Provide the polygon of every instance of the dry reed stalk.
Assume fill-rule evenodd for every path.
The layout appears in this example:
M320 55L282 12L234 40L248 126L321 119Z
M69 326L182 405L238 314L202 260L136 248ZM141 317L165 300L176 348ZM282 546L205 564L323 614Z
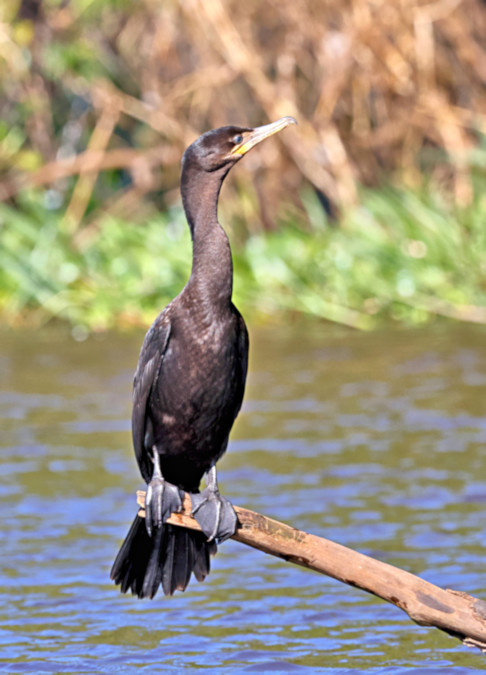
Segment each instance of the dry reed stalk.
M484 132L486 115L486 8L482 0L414 0L410 2L332 1L324 3L285 0L250 3L193 0L182 3L140 3L129 10L112 6L104 9L111 19L94 35L88 22L74 21L67 7L60 22L58 12L46 6L35 19L36 35L45 35L52 29L57 40L72 39L72 32L96 45L98 54L105 54L105 42L110 42L110 58L124 77L105 85L107 98L114 95L119 102L121 115L117 122L131 138L142 121L147 128L143 142L160 144L160 135L178 151L167 169L178 171L178 158L187 144L204 129L227 123L258 124L288 113L299 119L299 144L282 137L276 145L286 152L261 154L279 170L279 184L270 185L272 171L258 177L259 189L254 191L256 202L265 196L266 222L273 222L278 203L291 195L299 206L298 191L302 176L338 206L355 202L358 183L375 183L385 171L402 170L405 176L416 176L422 168L421 151L429 147L444 151L431 160L430 167L450 165L453 191L458 202L465 203L472 197L468 153L477 143L477 132ZM20 78L25 91L72 91L89 101L101 86L66 71L55 84L43 76L43 51L47 40L39 38L33 48L33 65L30 71L19 67L19 53L12 49L12 69ZM41 152L58 144L52 124L40 123L34 109L29 126L32 146ZM96 146L107 151L124 148L119 136L100 140L101 119L89 114L79 121ZM69 210L78 222L94 183L95 173L81 180ZM0 197L12 196L13 186L26 186L37 173L19 174L7 170L0 184ZM6 73L7 108L12 111L21 101ZM245 185L250 180L244 169L230 180L233 185Z
M100 163L89 171L84 171L80 173L64 215L64 230L74 236L77 230L88 206L100 169ZM99 118L93 131L87 148L88 152L96 152L100 154L100 161L102 161L105 151L119 118L120 112L119 108L113 106L110 101L103 108Z

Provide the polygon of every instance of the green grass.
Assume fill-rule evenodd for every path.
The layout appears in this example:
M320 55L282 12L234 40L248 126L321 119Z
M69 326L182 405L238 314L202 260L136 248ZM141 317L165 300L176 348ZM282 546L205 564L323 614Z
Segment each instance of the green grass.
M270 316L285 320L299 312L369 330L387 321L411 324L424 322L438 315L486 323L486 196L486 183L476 185L473 203L467 208L455 209L437 192L425 188L416 192L387 189L362 191L361 206L344 214L340 223L329 223L312 191L302 195L308 217L304 224L282 223L277 231L250 236L240 248L233 247L235 266L235 303L256 321ZM182 211L157 215L143 224L133 224L108 216L75 245L64 229L60 214L41 206L38 194L23 195L23 202L17 210L0 204L0 311L9 323L34 322L38 324L57 318L68 322L79 334L126 324L150 323L160 309L182 289L190 271L190 238Z

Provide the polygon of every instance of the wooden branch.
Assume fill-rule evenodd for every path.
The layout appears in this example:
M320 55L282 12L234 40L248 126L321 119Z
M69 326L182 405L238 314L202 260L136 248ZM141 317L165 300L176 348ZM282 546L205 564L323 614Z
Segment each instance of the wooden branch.
M240 524L233 539L267 553L334 578L342 582L369 592L395 605L406 612L413 621L420 625L436 627L461 640L468 646L475 646L486 652L486 602L462 592L443 589L410 573L320 537L301 531L255 512L234 506ZM183 511L172 515L168 523L193 529L200 529L191 513L190 497L186 494ZM142 508L138 513L143 518L145 514L143 510L145 493L141 491L137 493L137 501Z

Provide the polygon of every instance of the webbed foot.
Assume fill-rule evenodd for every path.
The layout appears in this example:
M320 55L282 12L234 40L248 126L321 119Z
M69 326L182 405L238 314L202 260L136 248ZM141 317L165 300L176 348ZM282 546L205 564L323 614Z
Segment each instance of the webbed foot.
M208 485L200 494L191 494L192 512L193 516L200 526L204 534L208 537L208 541L214 541L221 543L230 537L235 533L237 526L237 516L231 503L219 493L217 483L215 466L208 473Z
M154 447L153 454L154 470L152 479L148 485L145 501L145 519L147 532L151 537L153 528L159 528L170 516L174 512L180 512L182 508L183 493L175 486L165 481L161 473L159 453Z

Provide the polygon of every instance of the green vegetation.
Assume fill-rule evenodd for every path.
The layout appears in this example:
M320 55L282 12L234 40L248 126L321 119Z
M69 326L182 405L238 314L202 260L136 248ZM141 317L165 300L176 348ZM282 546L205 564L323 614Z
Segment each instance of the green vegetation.
M471 321L486 322L486 187L485 181L476 185L474 200L468 207L459 208L447 203L436 190L400 191L395 189L363 190L360 207L346 211L339 225L328 221L313 190L301 195L308 215L307 230L283 219L276 231L256 233L233 245L235 264L235 302L248 315L278 317L301 312L365 329L377 326L383 319L418 324L438 314ZM38 193L24 193L21 210L0 205L0 310L12 324L24 320L42 323L56 317L69 321L77 335L118 325L146 323L183 287L190 270L190 236L181 209L150 217L145 224L134 224L108 215L74 239L66 229L61 213L39 205ZM232 242L244 239L230 231Z

